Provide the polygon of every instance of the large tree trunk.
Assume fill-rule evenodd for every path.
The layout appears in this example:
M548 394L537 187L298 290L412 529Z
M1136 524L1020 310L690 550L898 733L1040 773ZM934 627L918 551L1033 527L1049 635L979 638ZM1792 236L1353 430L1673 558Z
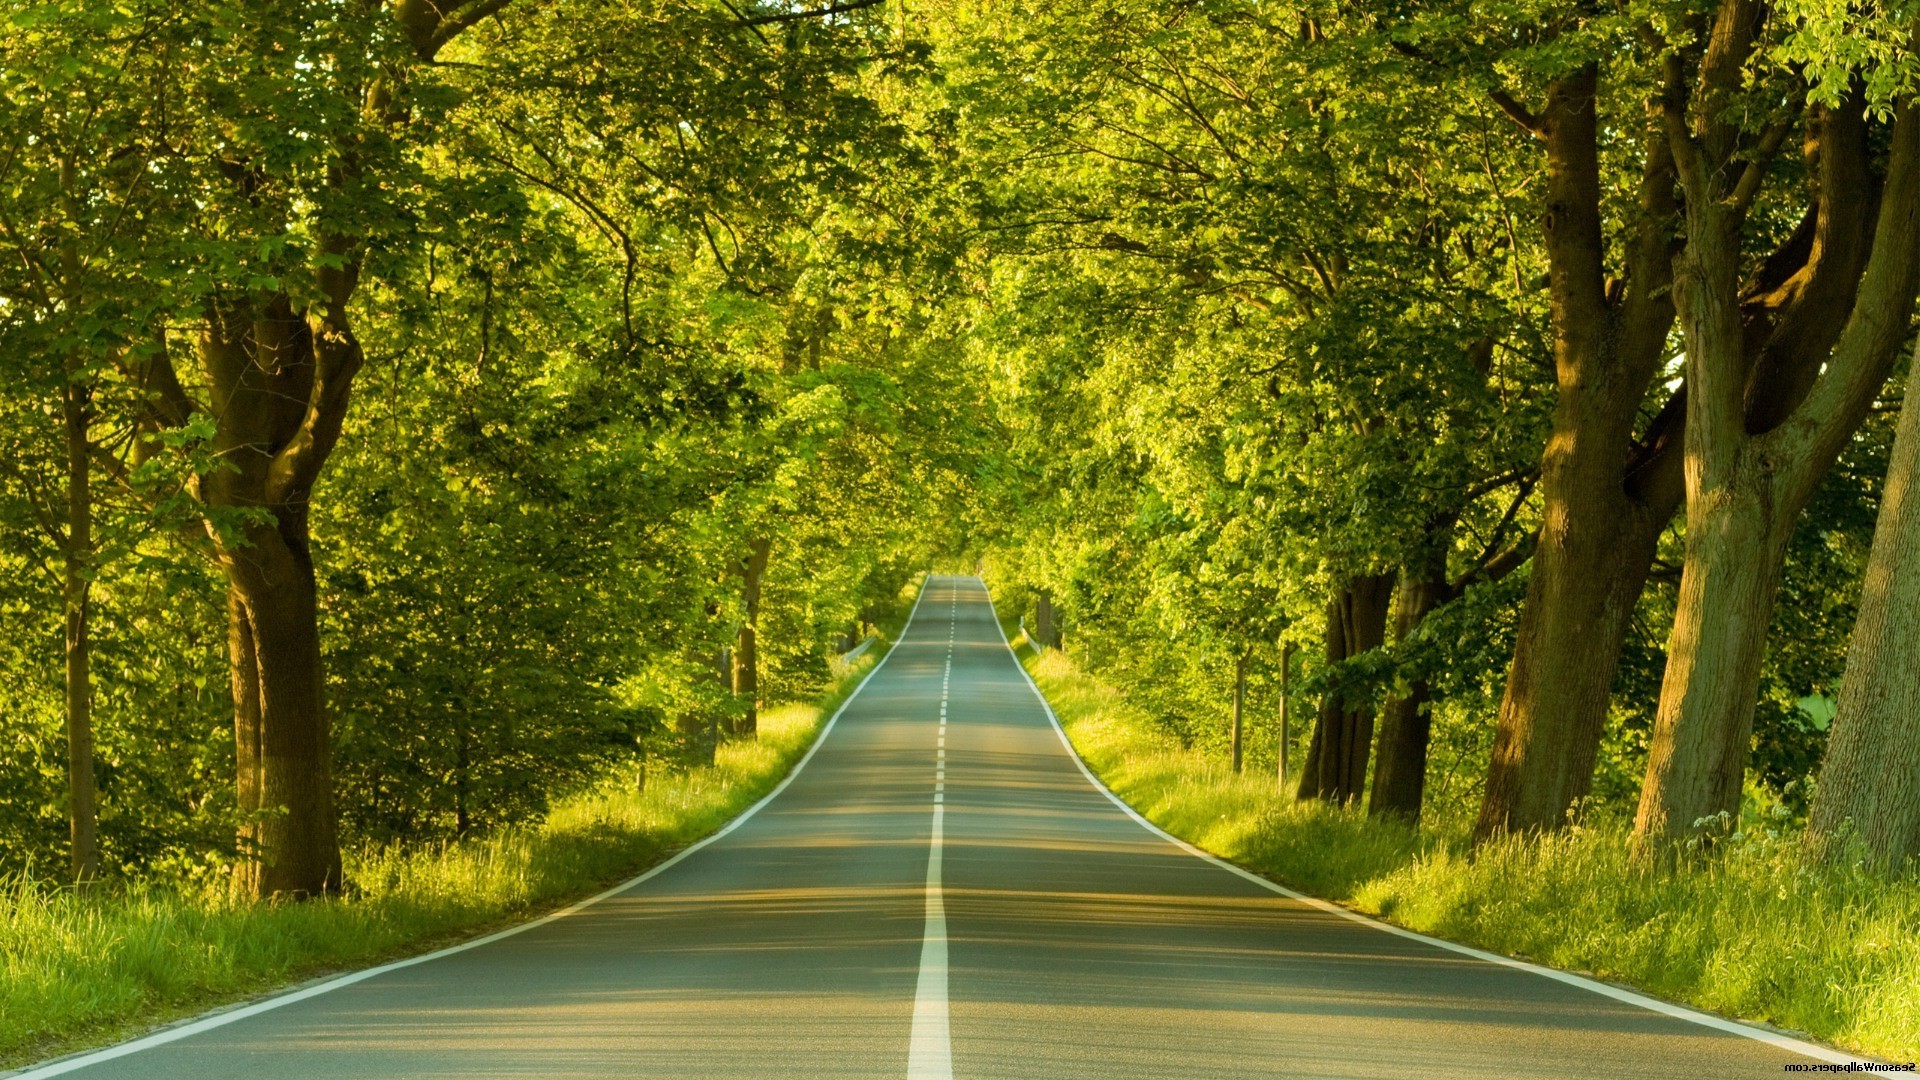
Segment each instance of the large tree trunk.
M1721 114L1717 90L1738 85L1747 49L1728 27L1751 27L1752 11L1742 0L1727 0L1703 69L1700 110L1691 121L1677 113L1669 119L1688 195L1688 241L1676 283L1686 337L1688 381L1694 392L1686 426L1687 556L1635 835L1643 854L1683 838L1715 815L1737 814L1750 747L1751 719L1780 566L1794 522L1863 419L1894 365L1920 282L1920 119L1909 102L1898 107L1871 246L1864 235L1875 185L1866 165L1867 140L1857 96L1845 109L1816 112L1807 140L1819 186L1806 218L1814 223L1812 244L1781 249L1743 290L1739 276L1747 194L1767 155L1743 144Z
M67 461L67 507L63 567L65 622L65 715L68 755L68 811L70 830L70 874L75 884L85 884L98 876L99 867L90 656L90 592L93 561L90 416L90 394L70 362L62 397Z
M1341 805L1356 799L1363 792L1373 732L1374 710L1369 700L1335 678L1323 694L1297 797L1318 798ZM1395 578L1391 573L1354 578L1328 604L1325 636L1327 661L1330 667L1379 647L1384 641L1386 619Z
M282 508L281 521L245 530L249 544L222 548L221 560L229 576L230 654L232 658L239 799L242 816L240 835L244 858L235 871L241 890L253 896L310 896L336 891L342 883L332 790L329 727L325 710L314 576L304 537L305 518L296 508Z
M1541 467L1542 522L1496 732L1476 836L1559 827L1573 804L1588 793L1622 645L1663 529L1679 503L1677 439L1668 436L1682 403L1672 400L1644 439L1636 439L1635 422L1662 360L1673 315L1667 291L1675 198L1671 156L1658 132L1649 132L1639 189L1639 215L1626 239L1626 271L1610 282L1606 265L1595 103L1599 91L1597 70L1588 66L1552 82L1542 115L1520 117L1547 147L1548 179L1545 219L1558 398Z
M1420 818L1431 728L1429 682L1418 677L1407 680L1405 691L1390 694L1382 710L1375 771L1369 799L1369 815L1377 817L1392 816L1414 823ZM1394 641L1403 645L1436 607L1445 602L1450 593L1446 562L1452 532L1446 528L1433 537L1423 565L1409 566L1402 574L1393 605Z
M1896 870L1920 850L1920 489L1920 395L1909 394L1904 401L1834 721L1807 832L1809 855L1820 860L1838 860L1851 856L1845 841L1855 838L1878 868Z
M1589 792L1620 654L1670 508L1645 506L1619 492L1617 475L1578 475L1577 463L1550 460L1541 484L1548 523L1534 555L1528 591L1496 729L1485 796L1475 831L1482 838L1499 832L1550 829L1564 825L1568 810Z
M748 556L740 562L744 619L738 631L733 656L732 692L744 702L744 711L740 714L734 734L749 738L756 737L759 705L759 682L757 635L763 579L770 555L770 540L757 539L750 542Z
M1675 281L1688 348L1688 375L1694 394L1687 421L1687 518L1686 553L1646 776L1635 822L1636 836L1678 836L1714 815L1738 815L1759 675L1786 536L1795 512L1775 506L1777 480L1767 460L1744 454L1700 453L1702 441L1721 437L1704 429L1730 424L1744 442L1746 352L1738 289L1739 236L1735 214L1689 190L1688 245Z
M1635 833L1646 838L1682 836L1707 819L1724 813L1737 820L1750 741L1755 698L1786 538L1776 534L1770 509L1749 491L1732 491L1689 514L1687 550L1645 782L1636 816Z

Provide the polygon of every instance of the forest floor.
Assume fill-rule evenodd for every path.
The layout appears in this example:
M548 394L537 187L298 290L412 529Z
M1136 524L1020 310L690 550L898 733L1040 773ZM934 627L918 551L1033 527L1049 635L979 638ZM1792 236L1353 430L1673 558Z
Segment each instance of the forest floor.
M1421 932L1594 977L1734 1018L1761 1023L1904 1064L1920 1054L1920 874L1891 880L1858 869L1809 870L1797 860L1798 838L1791 829L1756 830L1732 838L1714 858L1655 871L1633 863L1621 828L1579 828L1537 841L1502 841L1472 849L1465 836L1370 820L1362 813L1284 797L1266 771L1233 774L1225 762L1190 748L1118 690L1052 648L1038 653L1011 626L1022 662L1050 701L1077 751L1106 785L1165 831L1273 880Z
M347 851L348 897L316 901L259 904L161 883L128 883L86 894L25 879L0 884L0 1070L120 1039L228 1003L469 939L557 910L650 867L731 820L778 784L814 741L823 722L888 651L873 647L837 673L819 702L776 706L762 712L758 741L724 743L711 766L651 774L642 787L630 771L556 803L543 821L460 842Z

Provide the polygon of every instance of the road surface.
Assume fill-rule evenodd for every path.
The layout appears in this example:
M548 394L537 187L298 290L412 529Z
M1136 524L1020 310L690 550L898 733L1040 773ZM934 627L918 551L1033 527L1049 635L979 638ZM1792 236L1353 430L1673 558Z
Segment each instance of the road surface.
M1094 786L1071 755L999 632L985 589L976 578L933 577L900 644L843 711L790 783L731 831L641 883L526 931L229 1020L217 1017L117 1051L71 1059L24 1075L185 1080L495 1077L1161 1078L1166 1077L1771 1077L1805 1056L1400 934L1283 895L1156 835Z

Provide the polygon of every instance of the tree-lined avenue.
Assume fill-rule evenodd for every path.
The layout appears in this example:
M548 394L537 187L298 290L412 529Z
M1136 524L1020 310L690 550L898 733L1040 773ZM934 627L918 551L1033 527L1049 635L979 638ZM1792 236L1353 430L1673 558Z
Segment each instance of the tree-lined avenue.
M1262 1076L1738 1077L1772 1075L1797 1057L1788 1051L1403 937L1269 891L1146 830L1084 776L1002 637L984 587L974 578L932 577L899 645L848 704L791 782L738 826L659 874L573 914L496 942L393 971L117 1057L85 1056L23 1074L108 1078L604 1076L1069 1077Z

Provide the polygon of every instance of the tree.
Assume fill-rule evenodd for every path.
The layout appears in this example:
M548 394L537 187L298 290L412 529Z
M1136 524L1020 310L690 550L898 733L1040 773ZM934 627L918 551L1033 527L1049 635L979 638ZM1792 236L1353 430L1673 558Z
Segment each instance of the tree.
M1744 90L1747 73L1767 45L1768 16L1762 6L1727 0L1693 32L1707 39L1690 93L1680 57L1670 57L1662 112L1685 198L1686 243L1676 262L1675 292L1687 348L1687 550L1648 770L1635 825L1636 837L1654 844L1691 835L1705 818L1738 813L1749 754L1755 693L1781 562L1798 515L1863 419L1892 369L1920 287L1920 118L1905 98L1893 104L1885 162L1875 168L1865 90L1852 91L1836 104L1815 103L1804 117L1806 168L1812 180L1799 225L1769 257L1750 269L1742 268L1741 251L1752 247L1751 213L1781 144L1802 122L1798 79L1789 74L1785 106L1744 123L1733 114L1745 93L1780 95L1777 86Z
M33 513L39 534L56 551L65 628L64 677L70 875L77 883L93 880L101 870L95 773L93 655L97 577L104 561L126 542L115 526L138 527L111 519L101 529L96 458L113 460L109 437L99 431L103 401L125 397L125 386L113 385L114 367L144 351L145 319L156 299L138 269L156 256L151 235L159 121L148 90L164 78L161 66L139 46L161 15L145 5L107 11L55 3L13 13L17 31L0 40L0 98L10 142L0 159L0 239L9 251L0 285L0 325L6 355L22 363L8 374L12 386L31 395L9 411L8 477ZM35 412L55 418L54 431L41 430Z

